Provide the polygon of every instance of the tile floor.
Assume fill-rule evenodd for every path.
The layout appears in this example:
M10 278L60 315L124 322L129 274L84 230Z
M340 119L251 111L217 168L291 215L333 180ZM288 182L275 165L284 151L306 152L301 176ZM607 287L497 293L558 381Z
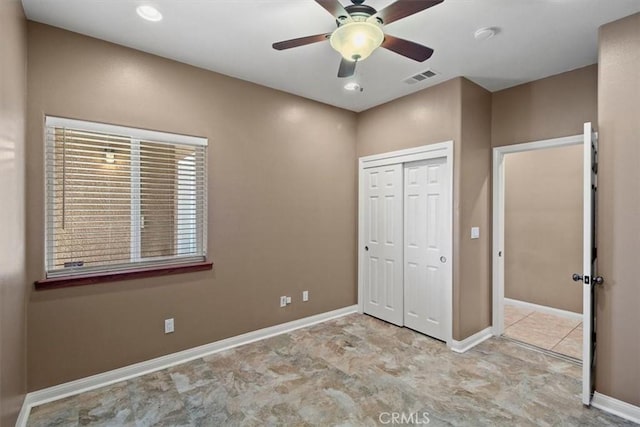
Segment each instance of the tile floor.
M526 348L509 340L494 337L463 354L453 353L442 343L405 328L399 328L365 315L355 314L195 360L187 363L82 394L33 408L28 421L28 426L149 426L153 425L176 426L355 425L388 425L392 413L403 414L415 424L435 426L604 426L633 424L594 408L585 409L580 400L580 367L575 363Z
M580 360L582 359L582 321L570 319L552 314L544 313L528 309L505 304L505 311L504 315L505 323L505 336L543 349L551 351Z

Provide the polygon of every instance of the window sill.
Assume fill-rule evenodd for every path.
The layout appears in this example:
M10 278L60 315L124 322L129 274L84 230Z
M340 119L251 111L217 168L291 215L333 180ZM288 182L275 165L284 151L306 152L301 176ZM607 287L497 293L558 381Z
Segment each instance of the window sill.
M119 281L169 275L209 270L213 269L213 262L209 261L204 261L195 263L169 266L157 266L118 272L112 272L73 276L59 277L40 280L35 282L35 289L39 290L54 289L68 287L98 284L108 282Z

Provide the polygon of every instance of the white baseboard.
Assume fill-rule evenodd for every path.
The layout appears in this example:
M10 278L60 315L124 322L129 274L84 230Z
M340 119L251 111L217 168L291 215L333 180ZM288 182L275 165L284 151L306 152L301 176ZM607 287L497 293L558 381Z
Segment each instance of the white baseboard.
M536 304L519 300L512 299L508 298L504 298L504 305L510 305L516 307L534 310L534 311L556 315L565 318L578 321L583 321L583 314L555 308Z
M33 404L29 405L27 401L27 396L25 396L21 409L17 418L15 426L18 427L23 427L27 425L28 416L32 406L34 406Z
M211 343L120 368L95 375L28 393L26 396L15 427L26 426L29 413L32 407L95 389L143 375L236 347L258 341L354 313L358 311L358 305L354 305L335 310L250 332Z
M465 352L493 336L491 326L484 329L461 341L452 340L451 350L458 353L463 353Z
M640 424L640 407L636 406L614 398L601 394L596 391L593 396L591 404L594 407L618 416L633 422Z

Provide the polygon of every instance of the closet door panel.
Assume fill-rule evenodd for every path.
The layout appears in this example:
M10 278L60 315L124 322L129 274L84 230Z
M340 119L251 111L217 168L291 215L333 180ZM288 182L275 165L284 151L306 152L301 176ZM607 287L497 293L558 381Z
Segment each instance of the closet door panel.
M365 205L364 209L365 251L364 285L364 312L402 327L404 314L403 299L403 189L402 185L403 179L402 164L391 165L364 169Z
M404 269L405 277L404 288L405 310L404 322L406 326L438 339L446 340L445 308L447 300L445 293L448 277L445 267L447 261L445 257L447 240L446 229L448 210L448 188L445 157L407 164L404 168L405 180L404 186L405 226Z

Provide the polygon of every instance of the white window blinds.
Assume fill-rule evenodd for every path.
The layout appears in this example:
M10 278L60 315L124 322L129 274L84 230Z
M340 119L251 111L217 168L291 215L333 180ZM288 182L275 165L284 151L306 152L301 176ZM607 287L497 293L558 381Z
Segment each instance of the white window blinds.
M206 182L206 139L53 117L46 117L46 265L47 277L88 274L93 272L122 271L156 265L170 265L202 261L206 258Z

